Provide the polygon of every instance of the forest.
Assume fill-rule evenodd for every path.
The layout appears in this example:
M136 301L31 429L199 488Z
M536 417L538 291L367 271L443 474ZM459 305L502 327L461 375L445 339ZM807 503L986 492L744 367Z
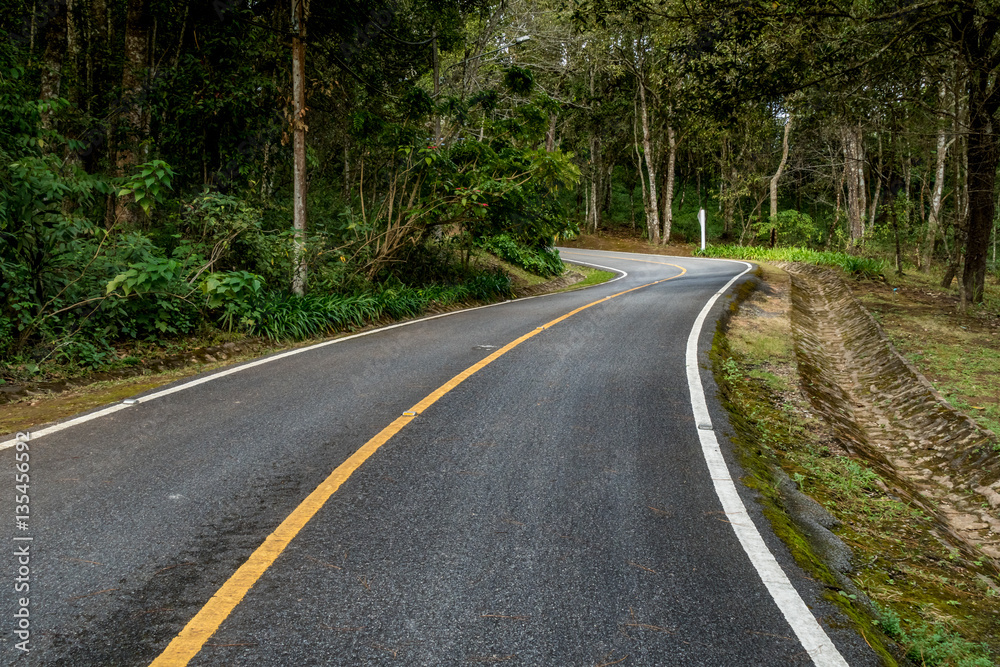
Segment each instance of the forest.
M963 311L983 301L986 281L997 279L997 110L1000 105L1000 7L984 0L874 1L776 0L370 0L0 0L0 356L6 377L37 373L43 361L95 369L118 361L115 344L130 340L161 342L219 331L294 340L443 305L508 298L511 278L475 258L489 252L540 276L557 275L563 267L553 246L582 233L642 236L650 244L683 244L698 240L697 210L708 211L710 243L727 247L797 247L886 262L889 271L937 271L958 292Z

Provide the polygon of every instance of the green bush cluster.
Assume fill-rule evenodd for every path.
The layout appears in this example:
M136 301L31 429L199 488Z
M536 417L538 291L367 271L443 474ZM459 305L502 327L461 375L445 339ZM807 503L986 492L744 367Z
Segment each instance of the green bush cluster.
M302 297L274 292L265 295L239 314L239 320L250 334L264 336L272 340L299 340L318 335L333 333L375 322L383 318L398 319L420 315L432 306L445 306L472 301L492 301L513 296L510 278L502 273L480 273L458 285L432 285L421 288L399 285L356 294L310 294Z
M818 251L797 247L782 247L770 248L727 244L725 245L708 245L705 250L696 250L694 255L708 257L719 257L771 262L778 261L800 262L819 265L838 267L850 275L861 278L876 279L884 276L885 262L880 259L859 257L839 252Z
M557 250L538 247L531 247L518 241L507 234L482 237L477 243L480 247L514 265L540 276L548 277L561 275L565 268Z

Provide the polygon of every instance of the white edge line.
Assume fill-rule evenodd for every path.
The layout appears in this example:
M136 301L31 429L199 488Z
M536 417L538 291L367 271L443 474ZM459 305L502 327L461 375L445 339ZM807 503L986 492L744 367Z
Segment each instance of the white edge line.
M753 268L750 263L740 262L747 267L710 298L696 319L688 339L686 351L686 367L692 407L698 435L716 493L739 541L775 602L816 666L821 667L849 667L847 663L796 590L764 542L752 519L747 523L749 516L732 479L711 423L701 379L698 358L698 342L703 325L713 305L737 280Z
M369 335L432 320L515 302L552 296L554 293L518 298L405 321L287 351L218 371L191 381L136 398L132 404L116 403L96 411L84 414L39 430L31 432L31 441L108 415L112 413L160 398L249 369L309 351ZM621 275L612 280L597 284L584 289L614 282L628 276L626 272L616 269L609 269ZM17 442L16 438L0 442L0 451L15 446Z

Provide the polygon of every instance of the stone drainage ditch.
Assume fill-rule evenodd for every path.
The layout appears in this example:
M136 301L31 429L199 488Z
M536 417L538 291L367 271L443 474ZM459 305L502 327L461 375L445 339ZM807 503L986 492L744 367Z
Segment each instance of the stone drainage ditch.
M993 574L1000 573L1000 453L996 436L947 403L923 376L895 350L875 319L854 299L847 284L830 270L808 265L780 263L791 278L791 321L800 376L813 407L833 428L837 439L852 455L866 460L894 487L889 490L912 503L937 520L940 528L938 537L970 559L991 562Z

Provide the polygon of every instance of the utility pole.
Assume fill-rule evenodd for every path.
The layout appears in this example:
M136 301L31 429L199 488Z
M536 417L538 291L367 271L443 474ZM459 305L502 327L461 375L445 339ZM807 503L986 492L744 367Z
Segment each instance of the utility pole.
M305 253L306 229L306 134L307 128L305 121L306 105L305 94L305 54L306 20L308 13L307 0L292 0L292 29L293 35L292 52L293 108L293 217L294 241L292 292L300 296L304 295L306 287L306 273L307 267Z

